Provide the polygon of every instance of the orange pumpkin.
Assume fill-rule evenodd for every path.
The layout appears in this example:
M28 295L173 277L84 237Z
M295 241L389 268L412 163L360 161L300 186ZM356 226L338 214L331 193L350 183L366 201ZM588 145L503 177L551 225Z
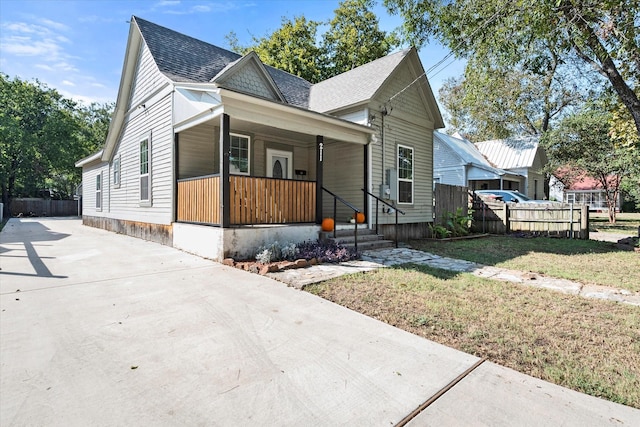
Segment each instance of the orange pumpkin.
M354 214L354 218L355 218L357 223L364 223L365 219L365 215L363 213L359 212Z
M329 231L333 231L334 227L334 220L331 218L324 218L321 225L322 229L322 231L329 232Z

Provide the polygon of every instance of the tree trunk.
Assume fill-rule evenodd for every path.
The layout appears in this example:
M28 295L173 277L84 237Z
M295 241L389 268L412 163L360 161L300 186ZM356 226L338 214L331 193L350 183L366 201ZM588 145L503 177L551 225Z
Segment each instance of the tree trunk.
M574 11L571 5L563 5L561 8L568 22L574 22L575 27L586 37L584 41L595 57L595 59L587 55L578 45L575 40L572 40L573 48L581 59L594 67L597 71L608 79L620 100L629 111L634 121L638 133L640 136L640 100L634 90L629 86L620 73L605 46L603 46L593 29L587 22L582 19L578 11Z

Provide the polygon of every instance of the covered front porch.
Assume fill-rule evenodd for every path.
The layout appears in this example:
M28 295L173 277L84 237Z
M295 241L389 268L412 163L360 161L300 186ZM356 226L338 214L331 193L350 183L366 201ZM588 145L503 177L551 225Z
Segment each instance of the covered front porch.
M177 237L183 247L190 240L198 240L198 232L193 233L193 225L218 242L215 254L207 256L217 259L231 255L244 256L236 251L239 239L251 241L254 250L260 245L279 238L299 241L318 238L319 225L324 217L333 217L333 197L324 191L323 187L338 195L351 205L365 212L367 200L360 188L367 188L368 141L373 131L368 127L325 115L265 100L243 99L246 95L219 89L220 105L216 108L208 108L204 112L178 117L174 127L176 178L175 193L174 236L189 228L189 239ZM345 222L353 210L339 203L336 222ZM294 233L284 231L283 227L295 229Z

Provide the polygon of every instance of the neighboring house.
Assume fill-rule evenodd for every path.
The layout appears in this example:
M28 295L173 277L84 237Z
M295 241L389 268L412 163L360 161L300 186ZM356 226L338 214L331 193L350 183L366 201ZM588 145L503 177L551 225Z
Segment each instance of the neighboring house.
M558 179L552 176L550 187L551 196L556 200L568 203L584 204L588 205L590 211L606 212L608 209L605 190L603 190L602 185L599 181L582 173L571 179L565 179L571 183L567 187ZM620 211L622 200L621 193L616 200L616 211ZM566 171L560 170L556 173L561 177L567 175Z
M539 200L546 199L545 190L545 175L542 170L547 162L547 158L545 152L539 145L539 137L524 137L522 138L512 138L480 142L475 144L478 149L482 154L494 167L499 168L514 174L521 175L524 179L522 186L512 188L504 187L504 189L517 190L532 199Z
M433 216L432 198L433 130L445 126L415 48L400 51L315 85L298 77L263 64L254 52L242 56L138 18L132 17L118 97L104 150L76 163L83 171L83 223L168 244L214 259L252 256L259 245L269 242L317 239L321 219L333 216L334 199L323 188L333 192L365 213L368 227L375 226L375 200L363 193L364 188L407 213L400 217L399 236L424 236ZM396 215L384 214L381 204L378 216L382 233L392 234ZM354 212L338 202L337 221L346 221Z
M524 187L525 177L519 174L503 170L492 166L473 143L457 134L452 136L439 132L434 132L434 181L438 183L468 187L470 190L493 189L509 189L518 190Z

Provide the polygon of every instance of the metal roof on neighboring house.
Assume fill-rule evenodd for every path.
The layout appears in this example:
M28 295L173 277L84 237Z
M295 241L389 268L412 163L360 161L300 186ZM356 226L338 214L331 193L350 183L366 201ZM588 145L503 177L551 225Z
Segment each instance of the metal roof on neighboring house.
M510 169L532 167L539 144L539 137L522 137L520 138L512 138L486 141L475 143L475 145L483 156L495 167L503 169Z
M474 164L480 166L484 166L488 169L498 171L498 169L493 167L482 155L474 145L474 144L467 140L436 131L433 136L441 143L448 145L454 152L458 154L464 163L469 164Z
M311 89L309 108L315 111L326 112L367 101L373 97L389 76L409 53L410 48L378 59L313 85Z

